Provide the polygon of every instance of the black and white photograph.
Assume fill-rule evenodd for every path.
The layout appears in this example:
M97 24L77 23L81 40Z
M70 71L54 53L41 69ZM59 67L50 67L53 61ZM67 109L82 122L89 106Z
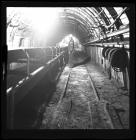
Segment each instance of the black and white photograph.
M71 6L67 5L47 6L35 6L27 4L23 6L11 4L11 5L5 7L5 29L5 35L6 41L2 50L2 79L5 79L5 91L3 92L5 99L6 106L2 108L6 113L5 119L6 121L6 128L9 130L38 130L43 131L64 130L86 130L91 132L93 130L97 131L102 130L106 131L111 130L128 130L131 128L130 123L130 102L133 103L130 99L130 94L133 95L130 91L131 82L130 73L131 69L130 64L130 60L131 56L130 47L131 42L130 38L134 41L133 35L131 36L130 31L131 17L136 15L131 15L133 8L131 9L130 5L110 5L105 6L101 5L77 5Z

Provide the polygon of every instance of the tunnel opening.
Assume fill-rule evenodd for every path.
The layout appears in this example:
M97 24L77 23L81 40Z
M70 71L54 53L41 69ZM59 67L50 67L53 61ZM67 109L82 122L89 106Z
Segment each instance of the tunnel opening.
M41 129L39 128L48 129L69 129L73 128L88 129L112 129L117 128L121 129L125 128L129 128L129 67L130 54L129 49L129 21L127 15L129 12L129 7L122 7L118 8L114 7L65 7L49 8L45 7L39 8L31 8L7 7L7 42L8 50L7 73L7 101L8 106L7 111L8 116L7 119L9 128ZM120 112L116 110L124 110Z
M66 36L65 36L59 44L61 46L65 45L69 47L68 48L69 59L68 63L70 67L73 67L87 63L90 59L89 54L88 56L86 48L82 45L78 39L71 34L70 34Z

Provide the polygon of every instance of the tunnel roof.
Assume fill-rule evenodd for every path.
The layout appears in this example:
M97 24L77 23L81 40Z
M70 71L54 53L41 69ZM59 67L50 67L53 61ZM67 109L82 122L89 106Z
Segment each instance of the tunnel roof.
M114 27L114 31L118 30L124 26L128 26L129 24L129 8L127 7L63 7L59 8L58 6L59 10L59 18L62 22L63 26L65 27L67 26L69 31L79 38L80 42L85 42L91 39L97 38L101 34L104 32L109 33ZM31 28L32 28L31 24L31 20L27 17L25 17L28 9L33 9L37 7L28 7L23 9L23 7L7 7L7 27L14 27L16 30L14 34L21 34L25 36L31 36ZM13 32L12 28L9 32ZM26 11L26 14L21 14ZM42 7L43 9L48 7ZM72 30L69 29L71 28Z

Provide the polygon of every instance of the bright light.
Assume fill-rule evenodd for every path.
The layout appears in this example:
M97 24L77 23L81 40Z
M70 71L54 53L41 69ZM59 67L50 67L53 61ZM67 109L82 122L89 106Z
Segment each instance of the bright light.
M68 45L70 40L71 40L71 36L73 38L74 42L79 44L79 40L77 38L71 34L67 35L66 35L59 44L61 46L59 47L64 47ZM80 46L81 45L79 45L79 46Z
M45 44L48 39L48 36L50 39L50 36L54 33L57 28L57 26L59 22L59 12L62 12L60 11L64 9L62 8L57 8L53 7L55 8L43 7L44 8L40 7L42 8L25 8L24 12L25 10L26 12L25 11L25 16L26 18L31 20L31 25L33 32L34 30L34 35L36 40L39 40L39 42L43 42Z
M78 40L76 37L71 34L67 35L69 36L65 36L67 37L65 38L67 41L71 39L71 36L73 38L74 42L77 42Z
M21 19L25 19L29 21L31 21L31 25L33 29L36 33L38 32L40 34L44 34L48 35L51 30L55 28L55 26L58 22L59 12L60 12L64 9L63 8L59 8L53 7L55 8L45 7L29 7L31 8L27 7L8 7L7 10L7 14L8 12L7 16L8 15L12 13L13 12L21 15L22 16Z
M30 19L31 17L32 22L32 26L34 30L38 32L38 33L42 35L42 34L46 35L54 29L56 24L57 24L58 20L57 21L58 17L58 8L35 8L30 10L32 11L29 14Z

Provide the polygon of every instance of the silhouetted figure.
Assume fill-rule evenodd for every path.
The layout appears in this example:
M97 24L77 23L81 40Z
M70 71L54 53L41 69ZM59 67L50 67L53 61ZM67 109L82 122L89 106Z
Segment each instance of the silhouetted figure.
M69 62L68 63L71 68L72 66L72 59L74 58L72 58L74 50L74 41L72 37L71 36L71 40L70 38L68 49L69 53Z
M87 63L90 59L90 57L88 57L86 52L85 51L85 50L80 49L82 50L74 48L74 41L72 37L71 38L69 44L69 63L68 61L69 66L73 68L73 67Z
M72 53L74 50L74 41L72 37L71 38L69 44L69 53Z

